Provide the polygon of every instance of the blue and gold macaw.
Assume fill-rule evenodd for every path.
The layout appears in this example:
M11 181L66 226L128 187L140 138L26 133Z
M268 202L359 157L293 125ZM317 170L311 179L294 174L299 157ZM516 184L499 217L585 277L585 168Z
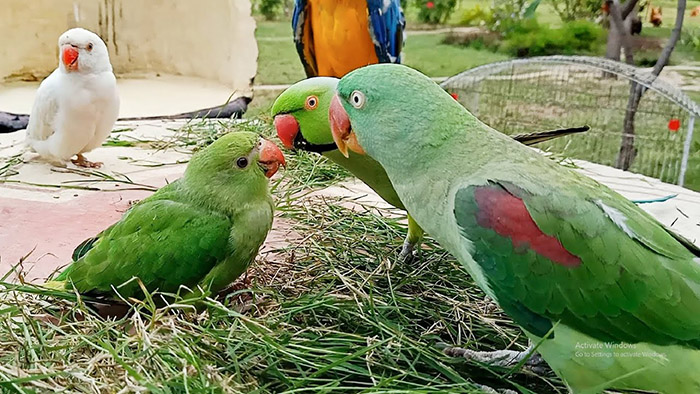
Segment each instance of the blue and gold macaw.
M400 63L404 37L405 20L400 4L400 0L295 0L295 7L292 22L296 47L308 77L325 76L341 78L350 71L369 64L384 63Z

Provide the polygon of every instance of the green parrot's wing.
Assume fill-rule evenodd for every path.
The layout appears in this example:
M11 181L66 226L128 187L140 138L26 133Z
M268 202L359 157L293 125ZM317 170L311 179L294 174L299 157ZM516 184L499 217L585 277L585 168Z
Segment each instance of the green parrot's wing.
M217 264L223 261L231 252L228 247L232 224L227 216L202 209L185 203L168 200L145 200L129 210L120 221L101 233L96 239L91 239L83 243L88 250L76 253L81 258L66 269L67 277L79 292L98 294L112 294L111 286L117 286L137 276L149 290L176 292L181 284L193 288ZM130 296L141 293L137 284L133 282L118 290L122 296Z
M74 249L71 257L73 262L77 261L84 256L87 252L91 250L97 241L107 232L113 227L119 223L119 221L93 237L86 239ZM153 201L161 199L166 200L170 199L174 196L177 196L176 186L178 182L176 181L163 187L151 196L147 198L144 202L149 201ZM72 268L70 266L59 274L54 280L59 281L66 280L68 274Z
M94 245L103 233L102 231L101 233L94 237L89 238L84 241L75 248L72 255L72 261L78 261L82 257L90 250L91 250Z
M104 233L110 229L111 227L106 230L100 233L94 237L89 238L84 241L75 248L72 255L72 260L73 262L77 261L85 255L91 249ZM61 288L65 286L65 282L74 267L74 263L67 267L61 272L52 281L56 282L55 286L59 286Z
M660 344L678 344L700 349L700 261L697 247L681 242L650 216L622 197L590 180L577 177L569 189L548 190L546 185L529 186L492 180L485 184L461 187L455 194L454 215L474 259L482 269L490 287L505 311L521 326L536 335L544 336L555 323L559 322L602 341L645 342Z

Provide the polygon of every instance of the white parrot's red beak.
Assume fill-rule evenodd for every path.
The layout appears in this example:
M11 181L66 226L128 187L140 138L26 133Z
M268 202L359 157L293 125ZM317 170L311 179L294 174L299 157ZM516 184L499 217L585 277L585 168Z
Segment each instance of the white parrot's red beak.
M364 150L360 145L354 132L348 115L343 106L337 93L332 100L329 111L329 117L333 138L339 150L346 158L349 157L348 149L349 149L359 154L365 154Z
M260 166L264 169L266 177L270 178L276 173L280 165L284 167L286 166L285 158L283 154L276 144L266 139L262 139L262 145L260 148L258 161Z
M66 69L70 71L74 71L78 69L78 61L79 53L77 49L73 46L69 44L64 44L61 48L61 59Z

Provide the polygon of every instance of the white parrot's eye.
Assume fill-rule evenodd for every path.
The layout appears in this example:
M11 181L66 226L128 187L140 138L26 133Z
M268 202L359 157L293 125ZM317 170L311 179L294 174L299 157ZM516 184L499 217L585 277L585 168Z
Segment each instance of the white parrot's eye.
M308 96L305 103L305 108L308 110L313 110L317 108L318 104L318 99L316 96L312 95L310 96Z
M356 90L351 93L350 98L350 102L352 106L358 109L360 109L364 106L366 99L365 95L361 92L357 90Z
M86 48L87 48L88 51L92 51L93 47L93 44L92 43L88 43Z
M236 161L236 165L240 168L242 169L248 166L248 159L245 157L239 157Z

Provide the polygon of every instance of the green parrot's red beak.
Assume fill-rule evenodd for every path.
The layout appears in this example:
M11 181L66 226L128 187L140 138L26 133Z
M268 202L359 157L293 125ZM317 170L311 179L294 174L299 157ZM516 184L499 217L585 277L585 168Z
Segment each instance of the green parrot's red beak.
M300 128L299 124L295 117L289 114L279 114L274 117L274 125L277 132L279 138L283 144L287 149L293 149L294 145L294 141L297 136L299 132Z
M365 152L358 142L356 135L352 129L352 126L349 117L342 104L338 95L336 94L332 100L329 111L329 117L333 138L339 150L346 158L349 157L348 149L349 149L359 154L365 154Z
M258 161L260 166L264 169L266 177L270 178L276 173L280 166L286 166L285 158L283 154L276 144L263 138L261 144Z

